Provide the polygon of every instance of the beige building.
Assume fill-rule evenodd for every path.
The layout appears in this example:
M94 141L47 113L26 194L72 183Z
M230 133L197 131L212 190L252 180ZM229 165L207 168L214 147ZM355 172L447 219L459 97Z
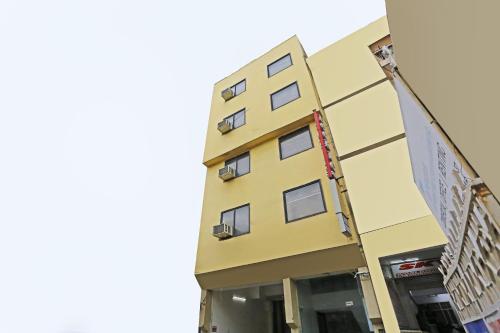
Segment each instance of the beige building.
M447 240L414 182L405 131L392 78L381 52L392 47L386 18L381 19L310 56L306 55L296 36L289 39L215 84L213 93L204 158L207 171L195 273L202 290L199 332L277 333L294 332L447 332L453 325L460 326L438 270L438 262Z

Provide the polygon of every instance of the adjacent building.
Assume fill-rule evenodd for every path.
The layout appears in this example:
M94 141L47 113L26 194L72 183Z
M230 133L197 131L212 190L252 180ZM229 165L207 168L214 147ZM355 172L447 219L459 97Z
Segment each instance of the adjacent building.
M451 295L460 318L469 332L500 332L500 205L498 200L500 193L500 157L498 153L500 116L496 94L500 69L496 57L500 50L498 43L493 42L497 37L500 26L497 16L500 11L500 3L496 1L484 1L476 3L467 1L412 1L406 2L386 0L391 33L394 43L394 55L386 69L392 73L399 98L409 146L415 182L449 241L442 256L442 270L445 285Z
M203 161L207 169L195 274L202 290L199 327L200 332L276 333L295 332L329 333L334 332L450 332L461 327L437 266L447 239L414 182L407 140L392 71L387 55L393 51L386 18L381 19L308 57L295 35L214 85Z

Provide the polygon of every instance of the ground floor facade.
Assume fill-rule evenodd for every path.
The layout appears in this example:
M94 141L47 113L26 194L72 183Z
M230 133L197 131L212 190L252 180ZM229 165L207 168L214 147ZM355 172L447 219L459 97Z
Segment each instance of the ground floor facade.
M271 333L358 333L413 332L446 333L464 332L448 294L443 285L443 278L438 269L439 261L446 239L433 218L429 216L377 230L361 235L362 247L357 248L359 257L351 255L356 267L343 266L339 269L310 255L306 261L302 261L296 271L288 270L290 276L263 282L266 278L247 267L245 271L259 277L260 282L252 283L247 279L245 284L236 285L234 281L225 280L228 285L204 289L202 295L199 332L240 333L254 332ZM332 260L343 253L330 253L331 257L322 256L321 260ZM268 275L279 274L279 263L276 270ZM322 264L330 270L321 272ZM347 252L343 248L345 262Z

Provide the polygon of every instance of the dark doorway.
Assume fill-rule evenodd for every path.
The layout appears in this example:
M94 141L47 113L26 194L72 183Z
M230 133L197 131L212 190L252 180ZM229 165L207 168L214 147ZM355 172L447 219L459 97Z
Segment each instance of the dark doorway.
M289 333L291 332L290 328L286 323L285 310L284 305L284 301L282 300L275 300L277 301L273 301L273 333Z
M317 313L319 332L322 333L362 333L362 331L352 312L350 311L334 311L332 312L326 312L328 313L320 312Z
M461 332L465 332L461 326L449 302L441 302L439 303L434 303L422 304L418 306L418 310L417 319L422 329L431 332L448 333Z

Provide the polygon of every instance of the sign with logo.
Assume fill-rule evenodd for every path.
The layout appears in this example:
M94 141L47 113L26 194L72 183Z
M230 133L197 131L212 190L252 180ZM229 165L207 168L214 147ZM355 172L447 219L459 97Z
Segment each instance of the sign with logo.
M318 133L319 140L321 147L325 163L326 172L329 179L335 179L334 171L335 173L332 156L330 152L330 148L329 148L323 121L321 118L320 112L316 111L313 113L316 126Z
M391 265L392 274L396 278L403 278L428 275L439 273L438 267L440 263L439 259L430 259L426 260L420 260L395 264Z

